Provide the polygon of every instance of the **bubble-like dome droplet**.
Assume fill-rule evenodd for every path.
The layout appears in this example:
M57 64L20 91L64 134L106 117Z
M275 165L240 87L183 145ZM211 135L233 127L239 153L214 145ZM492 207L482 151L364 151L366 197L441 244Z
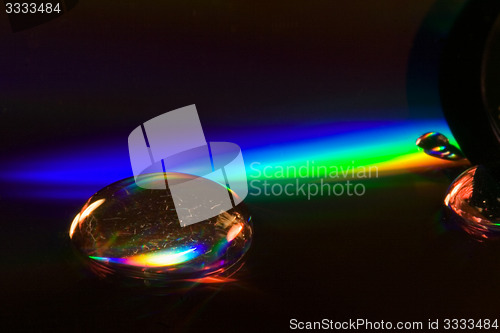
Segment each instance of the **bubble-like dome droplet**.
M444 201L445 205L451 209L454 214L456 214L459 227L478 240L492 239L496 239L500 238L500 170L496 167L475 166L470 168L460 175L450 186Z
M221 211L217 202L200 203L200 205L209 205L214 217L182 227L178 219L173 198L169 190L148 189L137 185L133 177L119 181L104 188L92 196L72 222L69 232L72 242L88 261L92 269L100 275L118 274L150 280L167 280L199 278L222 273L238 265L251 244L253 230L250 216L244 204L240 204L227 211ZM165 183L165 175L161 173L146 175L140 182ZM187 181L195 178L189 175L174 173L167 173L168 180ZM192 207L194 213L202 208L206 211L207 207L196 206Z
M456 147L449 143L448 138L442 134L438 132L429 132L420 136L416 141L416 145L423 149L425 153L431 156L443 159L450 160L461 160L465 158L460 150Z

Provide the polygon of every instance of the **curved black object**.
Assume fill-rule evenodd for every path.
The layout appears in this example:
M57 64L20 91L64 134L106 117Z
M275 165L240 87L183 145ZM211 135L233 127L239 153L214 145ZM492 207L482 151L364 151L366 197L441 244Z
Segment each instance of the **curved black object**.
M440 59L439 84L440 95L444 113L452 132L467 158L474 164L488 164L500 162L500 121L497 102L500 102L500 89L496 90L499 94L493 94L496 88L500 87L500 56L500 40L499 25L495 24L500 12L500 0L472 0L467 3L450 31Z
M412 46L408 59L406 88L408 107L411 119L425 119L443 116L439 93L439 64L441 55L448 35L458 16L467 2L463 0L437 0L429 9L413 39Z

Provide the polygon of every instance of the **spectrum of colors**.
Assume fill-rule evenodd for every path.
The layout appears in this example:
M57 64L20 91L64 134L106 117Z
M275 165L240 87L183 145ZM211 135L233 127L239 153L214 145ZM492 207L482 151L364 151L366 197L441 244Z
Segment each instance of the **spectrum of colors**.
M216 243L212 248L208 249L200 245L184 248L163 250L146 253L141 254L125 258L117 258L90 256L88 257L91 259L107 263L121 264L126 265L140 267L166 267L188 262L203 255L210 254L212 264L204 268L207 270L212 269L212 266L219 266L225 263L223 261L219 262L220 257L224 254L230 242L231 242L240 234L243 229L243 223L237 223L230 228L225 238Z
M377 166L380 177L408 172L414 172L434 166L445 166L455 162L437 159L427 155L415 145L415 140L424 133L431 131L438 131L449 138L451 144L458 146L443 118L426 120L394 121L334 122L330 123L297 125L292 127L258 128L249 127L247 131L231 132L231 140L239 144L242 149L248 178L254 178L256 171L251 168L252 163L259 162L253 166L262 170L266 167L302 166L309 161L318 165L342 167L346 169L350 166L362 167ZM0 177L0 181L9 185L9 192L3 195L24 198L85 200L98 190L118 180L132 176L126 138L121 142L102 142L98 147L86 145L74 146L66 149L41 151L30 155L25 153L4 163Z
M152 252L138 255L126 258L113 258L89 256L89 258L100 261L114 263L143 267L161 267L175 265L189 261L200 255L202 251L198 247L193 247L188 249L168 250Z

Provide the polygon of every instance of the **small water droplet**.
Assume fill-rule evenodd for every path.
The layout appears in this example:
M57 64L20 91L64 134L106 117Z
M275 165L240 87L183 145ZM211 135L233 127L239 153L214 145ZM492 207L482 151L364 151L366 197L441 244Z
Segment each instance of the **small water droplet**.
M416 144L419 147L423 149L425 153L431 156L447 160L461 160L465 158L460 150L456 147L449 143L448 138L442 134L438 132L429 132L422 135L417 139Z
M444 201L445 204L457 217L458 226L470 235L479 240L494 239L500 238L500 169L496 167L486 167L481 165L469 168L457 178L450 186Z
M117 275L126 276L151 281L158 281L203 278L209 276L218 276L232 268L240 266L242 258L250 246L252 238L252 222L243 202L228 211L217 211L212 218L182 227L177 216L172 195L169 191L139 187L132 177L110 184L92 196L72 222L69 233L72 242L80 253L84 256L91 269L100 276ZM161 173L147 175L141 182L165 182L165 175ZM169 181L174 177L179 181L187 181L196 178L185 174L168 173ZM218 202L209 202L211 209L220 210ZM198 209L206 209L206 207L192 207L193 213Z

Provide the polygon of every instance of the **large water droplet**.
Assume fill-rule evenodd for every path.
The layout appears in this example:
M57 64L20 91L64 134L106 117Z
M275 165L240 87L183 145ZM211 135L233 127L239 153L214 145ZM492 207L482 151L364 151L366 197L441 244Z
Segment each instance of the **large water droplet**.
M199 205L209 205L214 212L213 217L200 222L182 227L178 219L173 198L169 190L157 190L138 187L133 177L119 181L104 188L91 197L73 221L69 233L73 243L86 259L93 271L104 276L112 274L124 275L149 281L189 279L218 275L238 266L250 245L252 237L251 219L243 202L228 211L221 211L218 202L206 202ZM147 175L141 179L141 184L148 182L153 185L161 183L165 184L165 175L161 173ZM169 183L174 179L179 182L188 181L195 178L186 174L168 173ZM191 206L194 215L197 209L203 209L206 213L207 207Z
M449 142L448 138L442 134L438 132L429 132L420 136L416 141L416 145L423 149L425 153L431 156L443 159L450 160L461 160L465 158L459 149L451 144Z
M458 218L457 221L460 228L479 240L492 239L500 238L500 169L495 167L475 166L470 168L460 175L450 186L444 202Z

